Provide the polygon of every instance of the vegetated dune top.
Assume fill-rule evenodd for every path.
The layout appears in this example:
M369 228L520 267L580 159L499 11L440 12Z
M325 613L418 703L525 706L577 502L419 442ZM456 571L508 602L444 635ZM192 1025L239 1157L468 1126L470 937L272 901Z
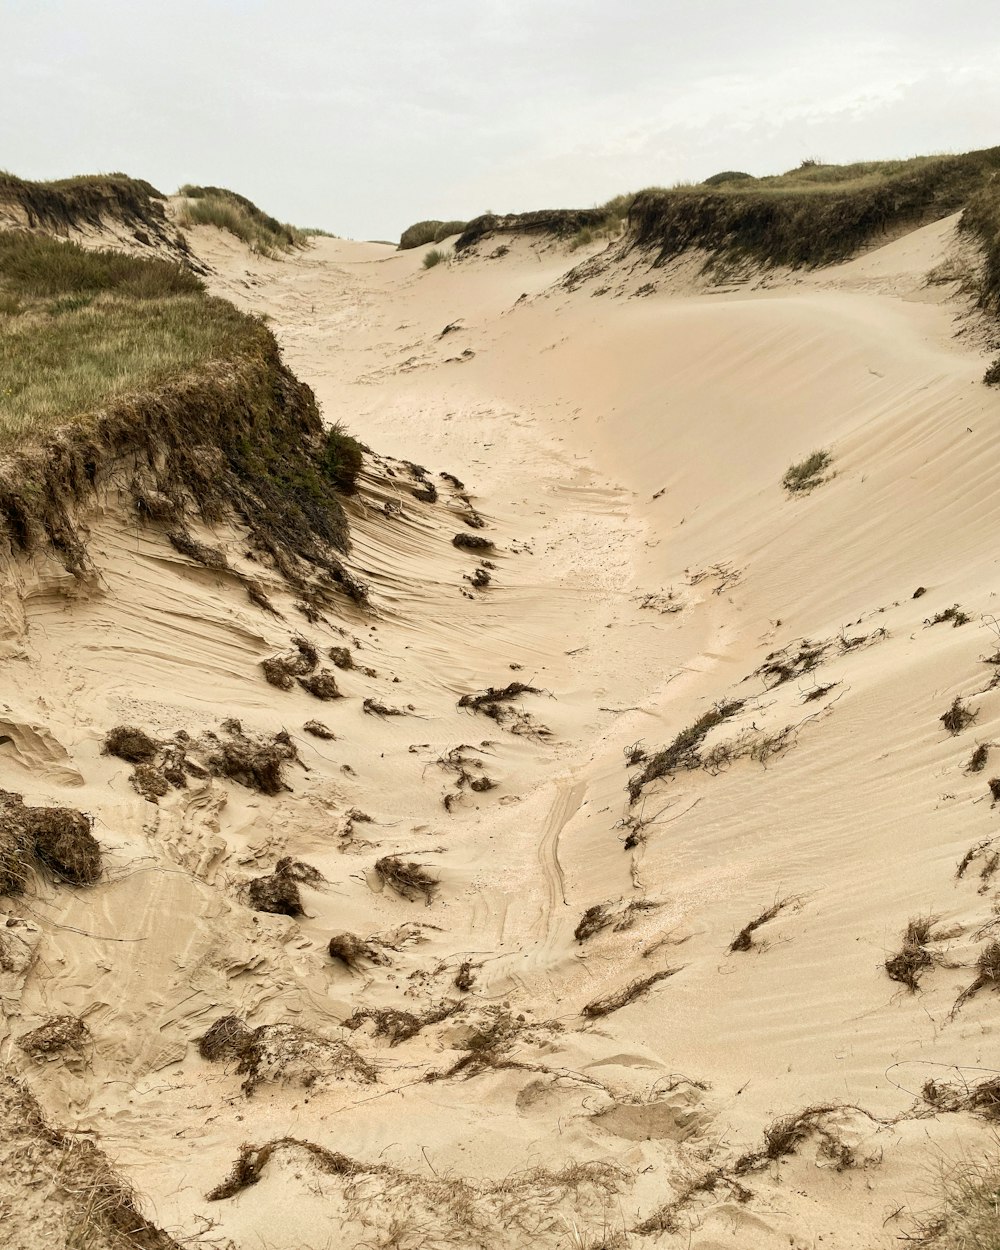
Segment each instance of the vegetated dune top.
M992 987L988 975L997 875L988 763L1000 713L994 670L996 392L979 384L984 362L972 335L954 338L965 257L954 213L834 268L681 285L669 265L608 253L622 272L566 283L581 257L550 235L518 235L423 271L420 253L332 240L268 257L204 226L191 231L211 292L267 319L292 370L371 447L345 509L352 532L345 568L368 583L370 602L307 596L233 518L187 516L184 535L136 507L128 473L78 503L95 572L93 594L46 561L7 560L0 785L32 805L92 812L104 870L97 884L73 887L33 860L23 896L2 897L0 988L16 1042L8 1052L51 1119L95 1134L178 1242L200 1227L238 1247L619 1245L770 1250L809 1244L890 1250L928 1211L928 1162L989 1151Z

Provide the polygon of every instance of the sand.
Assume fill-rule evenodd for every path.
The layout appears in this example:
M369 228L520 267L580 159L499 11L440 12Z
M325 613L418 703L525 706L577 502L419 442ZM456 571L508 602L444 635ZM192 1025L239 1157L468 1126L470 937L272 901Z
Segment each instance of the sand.
M685 270L562 282L582 254L523 240L424 272L420 253L328 239L286 260L263 260L208 227L190 234L215 291L268 316L294 371L314 387L325 411L374 449L351 511L351 568L371 586L372 607L306 622L276 579L263 578L283 619L254 609L234 578L198 567L131 521L111 489L87 517L98 578L81 588L44 557L4 566L0 788L93 813L107 871L100 885L78 890L37 875L24 898L0 902L30 932L29 953L0 973L7 1072L26 1078L52 1122L102 1145L164 1229L199 1246L250 1248L612 1246L878 1249L897 1245L937 1202L937 1171L990 1145L988 1124L966 1111L936 1113L920 1095L926 1080L974 1083L998 1066L990 988L954 1007L997 923L987 846L959 879L955 867L970 847L997 835L987 778L965 770L975 745L992 741L1000 708L987 657L997 650L994 462L1000 399L979 383L984 365L952 291L925 281L955 247L953 218L830 270L713 287ZM251 734L288 730L300 754L277 798L208 777L150 803L129 785L130 766L100 750L111 726L133 723L156 735L215 733L232 716ZM292 634L352 651L333 702L267 685L258 663L288 647ZM724 700L742 705L703 739L702 762L629 793L628 748L652 754ZM319 870L296 918L251 911L245 885L288 855ZM32 1060L15 1041L50 1015L81 1015L93 1040L83 1057ZM914 916L935 917L918 993L888 978L884 964ZM254 1064L202 1058L198 1041L226 1014L260 1030ZM819 1107L790 1156L738 1165L776 1118ZM438 883L432 901L401 896L374 868L386 856L421 864ZM784 471L821 447L833 456L827 481L799 497L782 489ZM268 1144L257 1184L210 1201L245 1144ZM536 689L498 704L498 719L458 704L462 696L515 681ZM403 1041L364 1009L405 1011L430 1020ZM330 937L348 931L370 944L351 967L328 955ZM959 696L977 718L954 737L938 719ZM816 658L777 683L772 652L800 657L807 640ZM610 995L667 971L620 1009L593 1015ZM252 572L234 532L201 533ZM581 942L576 926L599 903L609 924ZM956 603L971 617L962 627L925 622ZM775 907L742 951L729 948L745 925ZM483 554L454 546L460 532L493 542ZM318 718L334 738L302 731Z

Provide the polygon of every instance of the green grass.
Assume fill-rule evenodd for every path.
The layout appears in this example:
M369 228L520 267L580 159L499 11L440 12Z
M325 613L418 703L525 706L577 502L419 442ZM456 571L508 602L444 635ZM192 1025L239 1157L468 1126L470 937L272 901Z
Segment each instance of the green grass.
M784 174L750 180L729 178L715 185L644 190L633 199L628 222L637 243L658 250L657 264L693 248L707 252L707 264L746 259L759 264L798 267L831 264L848 258L870 242L974 206L984 196L980 217L995 223L996 190L991 183L1000 167L1000 147L955 156L921 157L903 161L868 162L839 166L810 161ZM1000 241L990 290L1000 292Z
M807 493L827 480L822 474L832 463L832 457L827 450L817 450L809 455L805 460L789 467L782 479L782 484L790 494Z
M423 258L422 265L424 269L430 269L450 259L452 253L434 248L425 253Z
M308 234L267 214L246 197L224 188L184 185L179 191L187 200L178 219L183 227L198 224L215 226L238 237L255 252L270 257L305 245Z
M152 387L213 360L225 360L249 345L260 332L255 322L226 302L206 297L200 278L170 262L135 258L108 251L87 251L73 243L17 232L0 233L0 450L83 415L121 395Z

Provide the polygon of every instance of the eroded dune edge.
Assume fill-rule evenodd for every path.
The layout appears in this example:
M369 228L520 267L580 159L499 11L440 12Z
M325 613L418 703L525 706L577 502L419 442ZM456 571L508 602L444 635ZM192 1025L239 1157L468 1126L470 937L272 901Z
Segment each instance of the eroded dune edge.
M616 1247L887 1247L940 1234L941 1176L990 1160L1000 1077L993 1034L999 961L994 744L1000 710L995 537L996 392L983 385L989 259L957 212L882 232L853 259L807 270L677 248L635 233L566 244L586 220L538 230L497 218L466 230L452 259L425 270L416 251L325 238L271 257L209 224L177 225L182 204L98 190L65 221L48 202L8 196L3 225L176 260L254 321L233 364L152 391L124 393L92 419L5 454L0 494L5 529L0 617L0 1005L3 1015L0 1210L11 1247ZM337 421L365 445L360 464L338 430Z

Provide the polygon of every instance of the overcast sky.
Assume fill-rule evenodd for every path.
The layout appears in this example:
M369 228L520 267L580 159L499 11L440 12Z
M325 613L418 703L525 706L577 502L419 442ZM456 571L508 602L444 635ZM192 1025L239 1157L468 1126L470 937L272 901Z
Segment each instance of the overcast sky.
M1000 4L995 0L640 0L16 0L0 0L0 167L33 179L117 169L146 178L168 193L184 181L230 186L286 221L324 227L347 237L394 239L412 221L545 207L590 206L623 191L704 177L723 168L779 173L807 156L837 162L1000 145Z

